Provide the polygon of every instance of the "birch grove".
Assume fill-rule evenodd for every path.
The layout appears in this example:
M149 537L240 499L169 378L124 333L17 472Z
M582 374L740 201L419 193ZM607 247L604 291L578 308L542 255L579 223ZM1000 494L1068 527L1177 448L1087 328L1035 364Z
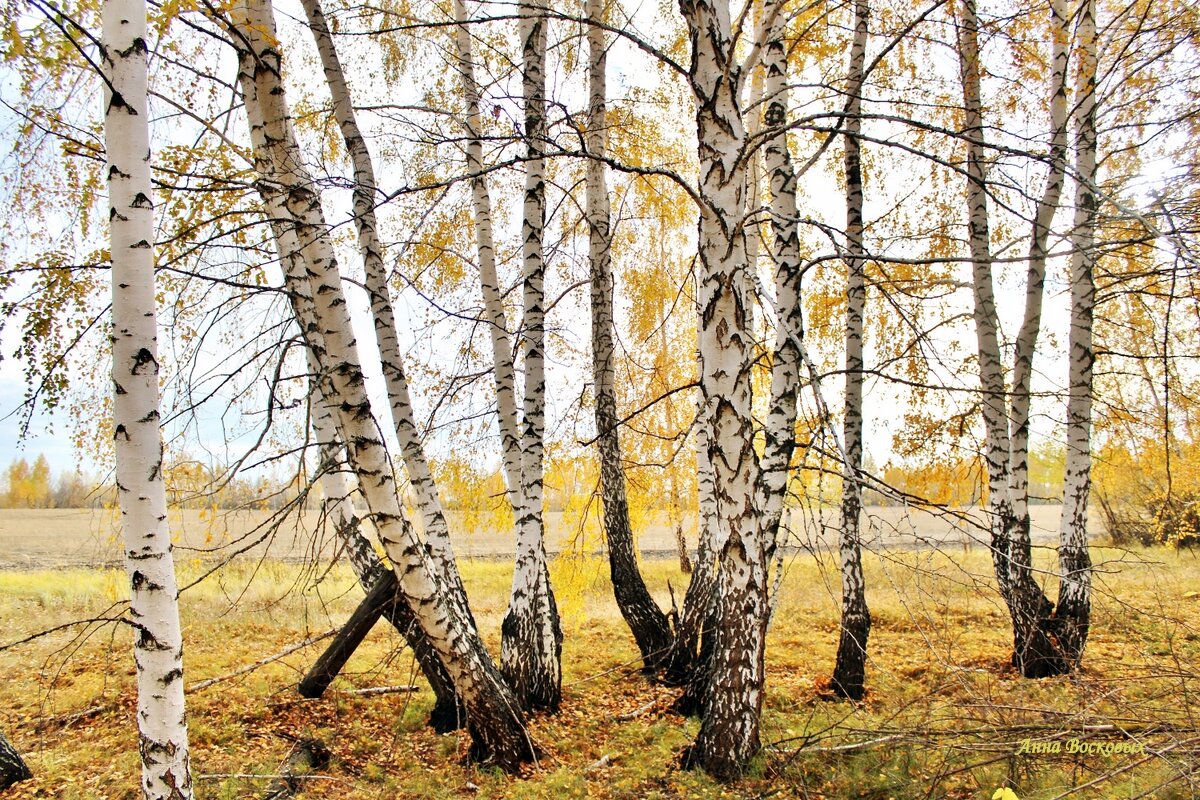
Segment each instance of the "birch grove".
M834 754L870 782L919 739L898 728L828 744L794 709L816 705L837 730L875 717L927 673L954 673L947 709L991 691L1024 736L1030 692L1068 696L1089 736L1164 737L1169 727L1119 715L1092 691L1119 644L1111 602L1137 605L1099 581L1097 564L1133 561L1110 549L1194 544L1200 476L1200 206L1197 202L1200 36L1185 0L1111 7L1089 0L1047 0L1018 14L993 0L815 5L776 0L687 0L651 7L606 0L379 4L308 0L289 10L265 0L154 6L124 0L51 6L15 0L0 37L7 149L0 187L12 210L0 242L0 331L28 382L22 425L69 408L77 446L112 461L131 593L98 616L61 627L86 644L104 624L132 628L142 796L178 800L193 796L192 776L235 775L192 764L221 747L210 730L189 750L182 660L194 587L291 537L307 555L295 587L306 636L338 625L324 651L289 650L287 688L314 702L287 707L287 723L316 727L366 712L330 699L343 685L409 667L412 708L440 735L412 747L423 770L452 757L467 763L458 791L520 795L513 780L614 779L673 734L672 766L750 792ZM187 542L178 585L172 555L173 496L193 511L236 480L256 487L235 511L270 516L261 539L244 547L203 508L213 542ZM597 740L581 778L559 741L616 723L656 725L636 754ZM362 754L335 751L326 778L432 792ZM965 585L995 607L967 619L984 658L960 645L952 596ZM954 793L950 774L983 785L1000 773L956 762L928 793ZM26 730L4 718L37 775L53 763ZM204 458L223 463L187 495L177 474ZM98 338L111 337L112 386L96 389ZM372 640L373 668L349 660L380 617L388 621ZM0 735L1 777L30 774ZM89 108L78 88L100 76L103 108ZM1188 664L1192 639L1171 633L1169 657ZM6 498L28 493L27 481L14 462ZM1008 769L1005 785L1024 792L1024 770ZM923 663L895 665L915 647Z

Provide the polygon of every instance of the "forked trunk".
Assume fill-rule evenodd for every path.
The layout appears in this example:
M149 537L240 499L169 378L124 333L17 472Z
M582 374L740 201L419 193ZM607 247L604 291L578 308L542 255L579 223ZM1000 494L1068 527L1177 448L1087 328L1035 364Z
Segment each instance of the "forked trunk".
M607 155L606 84L607 47L603 30L596 23L588 27L589 81L589 103L586 147L591 158L587 163L586 207L590 249L593 368L602 501L611 579L617 604L637 643L646 671L655 671L664 663L674 638L668 620L649 593L639 569L630 519L621 457L614 385L613 300L614 284L611 262L610 206L604 164L598 159ZM601 23L604 9L600 0L587 0L586 11L590 21Z
M543 8L524 3L520 7L520 30L523 52L522 82L525 113L526 172L522 230L523 242L523 321L524 387L521 438L521 504L516 521L517 530L515 563L509 607L502 625L502 670L522 705L528 709L557 710L561 700L561 656L562 634L556 602L550 582L544 543L543 468L545 397L545 317L543 240L545 224L544 144L546 139L545 60L548 18Z
M1096 96L1097 57L1096 0L1082 0L1078 24L1080 62L1076 106L1076 198L1071 240L1071 320L1069 338L1070 375L1067 414L1067 457L1059 552L1060 581L1056 619L1062 656L1070 669L1079 665L1089 632L1090 612L1091 565L1087 539L1087 507L1090 490L1090 439L1092 408L1092 379L1095 357L1091 338L1096 289L1094 284L1095 240L1098 211L1096 192L1097 165Z
M964 96L969 242L972 262L982 410L985 429L992 553L999 590L1009 610L1014 634L1013 664L1025 677L1042 677L1063 672L1064 666L1051 633L1053 607L1033 576L1028 517L1018 519L1010 492L1010 445L1007 395L999 344L999 327L994 295L987 200L980 73L979 26L974 0L963 0L961 18L958 25L960 68Z
M867 0L856 0L854 7L855 21L848 76L849 99L846 108L844 162L846 189L847 221L846 227L847 267L846 366L843 439L847 462L844 466L839 545L841 565L842 613L838 648L831 683L834 694L855 700L863 698L867 647L871 621L866 601L860 538L862 498L861 481L863 454L863 382L864 316L866 300L865 251L863 240L863 180L860 146L862 95L869 11Z
M146 6L139 0L111 0L102 5L102 54L105 77L105 142L107 150L112 272L112 359L114 443L117 485L128 574L131 582L130 621L133 626L137 684L137 710L142 796L148 800L189 800L192 796L183 678L183 647L162 465L163 455L159 408L159 366L157 345L153 198L150 157Z
M472 759L491 761L512 772L535 755L519 705L485 650L482 641L449 592L443 578L403 513L388 453L370 409L334 252L311 176L305 171L288 115L272 11L268 0L252 0L234 9L231 32L239 53L239 83L243 89L259 180L275 184L286 200L286 208L300 244L300 259L284 259L286 289L312 305L323 351L316 353L322 375L328 375L338 403L339 426L347 442L348 462L354 469L382 543L394 565L401 592L430 643L448 671L466 710Z

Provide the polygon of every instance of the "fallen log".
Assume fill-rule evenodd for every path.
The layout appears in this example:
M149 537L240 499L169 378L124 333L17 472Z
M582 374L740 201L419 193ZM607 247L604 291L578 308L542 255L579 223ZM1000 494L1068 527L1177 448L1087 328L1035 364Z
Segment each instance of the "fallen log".
M261 800L281 800L292 797L301 791L304 781L308 778L311 771L324 768L329 762L331 754L323 743L315 739L303 739L296 741L277 779L270 784L263 795Z
M415 618L400 594L398 580L392 570L381 570L371 589L333 641L299 684L299 694L310 699L320 698L381 616L387 619L404 638L412 650L437 699L428 722L438 733L446 733L462 727L465 722L465 713L454 691L453 683L436 653L417 627Z
M13 746L9 743L4 734L0 731L0 792L19 782L33 777L32 773Z
M299 692L303 697L313 699L321 697L348 660L389 606L394 606L398 601L398 582L393 572L383 573L366 596L299 684Z

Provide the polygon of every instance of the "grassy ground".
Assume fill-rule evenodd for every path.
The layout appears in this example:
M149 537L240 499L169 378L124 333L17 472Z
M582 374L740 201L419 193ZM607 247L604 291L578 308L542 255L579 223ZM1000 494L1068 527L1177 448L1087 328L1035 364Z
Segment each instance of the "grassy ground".
M1022 798L1079 797L1194 797L1200 794L1200 681L1200 563L1195 554L1159 550L1129 552L1096 548L1097 594L1085 667L1076 677L1023 681L1007 667L1007 615L987 577L991 567L983 550L885 552L868 557L869 600L874 618L866 700L858 705L822 699L837 639L837 573L829 556L799 556L787 565L768 647L768 691L763 712L764 752L745 781L725 787L674 766L678 752L694 735L698 724L670 713L674 691L648 683L637 672L636 651L614 605L602 562L559 559L552 570L564 615L565 698L562 713L531 720L543 760L519 779L463 764L467 742L463 734L438 736L422 725L433 698L423 684L419 692L361 696L348 689L421 682L396 633L379 625L325 699L301 700L293 688L322 645L306 646L267 666L188 694L193 764L200 798L259 797L298 737L317 736L334 752L331 764L306 784L305 798L532 797L650 798L654 797L987 798L1007 784ZM128 634L111 626L76 625L0 652L0 727L24 754L37 777L4 793L8 798L136 798L137 761ZM267 561L258 565L237 563L187 591L183 599L188 683L221 676L339 625L361 596L344 569L320 572ZM116 570L0 571L0 642L7 644L48 628L99 615L123 598L124 575ZM466 561L463 567L476 616L495 653L512 568L496 561ZM646 564L654 591L666 605L668 581L680 597L687 581L669 561ZM1134 741L1145 753L1070 753L1072 737L1085 743ZM1024 739L1060 748L1060 753L1019 753ZM186 579L201 574L199 561L180 564ZM101 709L79 719L70 715L99 705Z

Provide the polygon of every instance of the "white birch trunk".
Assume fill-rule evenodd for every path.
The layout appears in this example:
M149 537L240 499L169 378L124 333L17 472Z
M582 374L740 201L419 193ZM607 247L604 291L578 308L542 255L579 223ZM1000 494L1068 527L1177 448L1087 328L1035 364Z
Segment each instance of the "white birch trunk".
M857 700L863 698L866 651L871 622L866 602L860 539L860 524L862 501L863 421L864 315L866 302L865 251L863 240L863 180L860 145L862 97L869 12L867 0L857 0L854 4L854 29L847 80L848 102L846 106L844 162L846 189L847 304L843 441L846 457L842 481L841 530L839 541L842 593L842 612L839 643L832 679L832 689L839 695Z
M515 371L506 315L497 273L490 197L485 179L481 137L480 95L476 79L472 41L467 27L468 17L463 0L454 0L455 32L458 71L466 106L465 118L467 130L466 157L471 186L482 298L491 347L496 389L498 426L501 437L501 454L509 500L516 519L522 517L524 501L521 491L521 449L515 390Z
M388 579L389 570L362 531L361 520L353 505L352 496L357 487L353 472L347 463L343 437L337 426L337 411L320 387L330 382L322 378L320 365L315 354L324 347L306 349L312 378L309 400L312 428L319 447L319 482L323 496L322 514L332 523L339 553L344 554L351 566L365 595L369 595L380 581ZM382 612L407 643L435 695L435 705L431 712L428 724L441 734L461 728L465 722L465 714L450 676L418 625L412 612L405 603L393 603Z
M690 31L692 54L689 76L696 105L701 204L698 228L698 277L701 425L708 429L717 514L713 533L718 567L713 648L705 713L699 734L685 755L685 763L700 766L718 779L740 776L760 747L759 724L764 683L764 650L767 615L767 572L766 551L756 503L759 468L753 447L750 366L753 344L749 327L748 269L745 241L746 136L738 101L743 74L736 60L728 4L723 0L682 0L679 6Z
M789 95L784 17L780 0L768 0L763 9L763 17L772 21L766 31L763 52L766 140L764 150L765 168L771 191L770 205L775 275L776 334L772 364L770 397L764 429L765 441L763 454L760 504L769 559L775 548L787 490L790 462L794 451L798 388L800 383L800 359L798 345L804 334L803 325L796 175L787 141L786 126Z
M468 620L474 625L466 595L456 564L448 526L417 428L406 377L384 260L385 249L378 236L375 207L378 190L372 159L354 113L352 99L334 43L319 0L301 0L318 50L333 104L333 111L352 163L354 174L353 207L359 247L364 263L367 289L384 380L389 400L391 417L423 524L424 533L431 555Z
M233 34L239 48L239 81L244 93L259 180L275 184L285 198L306 274L295 269L301 259L285 259L287 290L312 305L324 351L316 354L339 402L339 427L345 434L349 457L381 541L393 564L402 593L432 647L439 655L464 703L474 759L489 760L512 772L534 755L519 707L474 630L450 596L445 583L403 513L389 457L370 406L333 251L313 183L303 165L288 114L272 10L268 0L250 0L234 9Z
M1010 430L1010 484L1015 516L1025 538L1029 537L1028 457L1029 449L1029 423L1033 361L1039 335L1049 241L1053 219L1058 208L1065 180L1068 116L1067 110L1068 28L1066 0L1051 0L1052 67L1050 108L1051 114L1051 139L1047 180L1032 223L1027 273L1025 315L1016 340L1012 377Z
M1096 0L1081 0L1077 31L1080 57L1079 78L1075 108L1077 135L1075 152L1076 192L1074 217L1071 238L1071 320L1069 336L1070 375L1067 414L1067 453L1063 508L1060 530L1060 580L1057 615L1059 641L1064 657L1072 667L1079 664L1088 635L1090 614L1091 565L1087 539L1087 505L1090 492L1092 392L1094 356L1092 330L1095 296L1094 270L1096 257L1095 243L1098 209L1096 193L1097 163L1096 99L1097 60Z
M603 28L603 0L586 0L585 7L590 24L587 31L588 53L589 99L586 143L589 156L586 169L586 213L589 237L594 393L603 511L612 583L617 604L638 645L646 671L656 671L667 657L674 639L666 617L650 595L639 571L627 501L625 478L622 466L614 384L614 334L613 303L614 281L611 263L611 213L605 166L599 159L607 155L606 83L607 49Z
M544 144L546 135L545 58L548 19L543 8L522 3L519 29L522 46L522 82L525 111L526 173L522 231L524 264L522 342L524 361L523 423L521 433L521 491L523 502L517 521L515 566L509 607L502 626L502 670L525 708L557 709L561 699L561 628L548 571L544 546L543 492L543 469L545 394L544 260L543 245L545 222Z
M137 708L142 796L148 800L189 800L192 796L183 678L183 647L163 474L159 403L159 366L157 349L153 211L150 161L146 6L137 0L111 0L103 6L103 64L107 78L105 96L105 142L107 148L113 294L112 375L114 387L114 441L118 495L131 588L130 617L135 630L134 653L137 669Z

